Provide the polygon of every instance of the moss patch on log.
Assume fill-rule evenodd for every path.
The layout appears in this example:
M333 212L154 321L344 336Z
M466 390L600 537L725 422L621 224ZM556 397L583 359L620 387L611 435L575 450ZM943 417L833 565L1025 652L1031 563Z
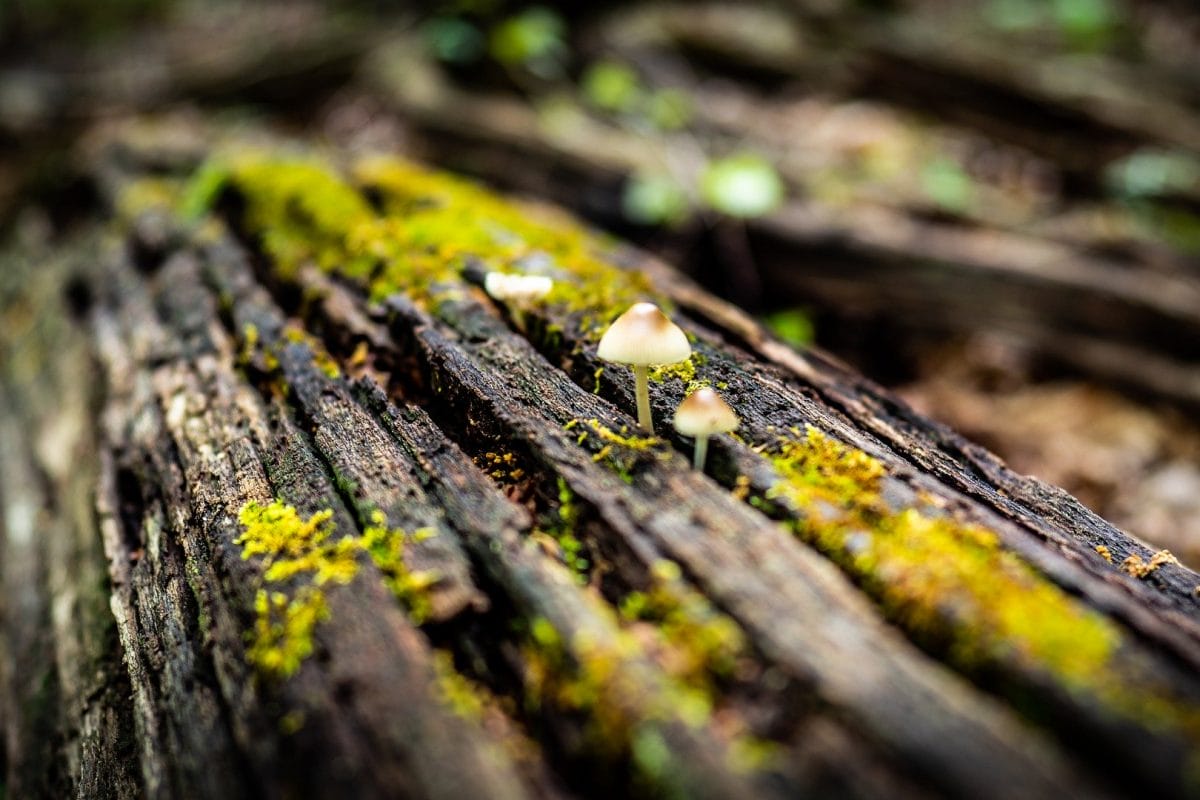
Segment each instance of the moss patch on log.
M323 588L332 584L349 585L359 574L361 554L367 554L381 570L384 582L417 625L427 620L432 606L427 590L439 580L437 574L409 570L404 560L405 540L419 541L436 533L430 529L417 530L410 536L401 530L386 528L382 513L376 511L361 537L348 534L336 539L331 510L318 511L305 520L293 507L275 499L271 504L247 503L238 514L244 532L234 541L243 547L243 559L262 558L263 584L256 596L254 628L249 633L248 659L267 679L285 679L293 675L313 652L315 627L330 616Z
M244 531L235 541L243 547L243 559L259 558L263 559L263 583L281 585L278 590L258 589L255 605L256 621L249 637L248 659L260 673L271 679L285 679L295 673L313 650L313 637L317 624L330 616L322 587L328 583L348 584L357 574L357 543L352 536L333 541L332 511L318 511L306 519L301 518L294 508L277 500L267 505L249 501L241 510L238 517Z
M375 511L372 515L372 524L365 528L362 539L362 545L383 574L386 585L407 611L413 622L419 625L428 620L433 610L429 591L440 579L436 571L412 571L403 560L406 541L420 542L438 534L434 528L422 528L414 531L411 535L400 529L387 528L383 512Z
M287 279L305 262L359 283L375 301L400 291L421 303L449 296L463 288L462 270L470 263L480 263L489 271L545 275L555 282L544 302L574 316L584 336L597 339L609 323L636 301L651 300L663 306L669 305L644 276L618 267L603 256L613 246L573 220L547 210L513 202L468 181L390 157L366 159L355 166L353 186L331 167L312 159L244 153L226 157L223 169L209 164L197 172L187 193L189 208L216 200L222 180L244 201L243 229L257 239L280 276ZM378 198L379 212L366 200L368 195Z
M1112 712L1153 729L1170 731L1200 741L1200 709L1171 695L1167 689L1145 681L1137 663L1122 654L1123 631L1116 623L1080 602L1000 545L997 535L984 528L915 508L893 509L884 497L885 468L879 461L810 427L805 434L796 429L764 451L781 478L767 493L767 501L783 501L803 516L789 523L796 534L842 566L915 639L946 653L948 659L970 674L981 674L992 666L1016 661L1033 672L1044 672L1069 691L1091 696Z

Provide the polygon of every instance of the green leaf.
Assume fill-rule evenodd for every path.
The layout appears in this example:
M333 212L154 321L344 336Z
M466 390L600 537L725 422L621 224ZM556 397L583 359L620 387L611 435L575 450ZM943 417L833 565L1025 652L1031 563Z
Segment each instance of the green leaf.
M674 89L663 89L654 92L648 99L646 105L646 114L652 124L660 130L677 130L683 128L691 121L693 114L693 106L691 98L684 92Z
M760 155L746 153L735 155L710 163L702 178L701 187L705 201L714 209L731 216L747 218L760 216L777 208L783 202L785 191L783 182L772 164Z
M1176 192L1183 192L1200 188L1200 159L1182 152L1162 150L1142 149L1111 165L1105 175L1106 182L1114 192L1131 198L1159 196Z
M677 182L665 175L634 175L626 184L622 200L622 209L626 218L635 223L647 225L669 225L680 221L687 216L689 208L687 196Z
M621 63L610 61L601 61L593 64L586 70L581 79L581 86L584 98L591 105L600 110L615 113L628 113L639 103L643 93L637 74L629 67Z
M422 34L430 50L437 59L449 63L469 63L478 59L484 50L484 36L471 22L455 17L444 17L430 20L422 27Z
M947 158L939 157L929 162L922 170L920 176L921 185L924 192L933 202L947 210L960 213L969 209L974 197L974 183L972 179L958 163Z
M761 321L781 340L791 345L799 347L811 345L815 339L815 328L810 318L806 312L800 309L786 309L763 316Z
M540 76L551 77L559 70L567 50L565 41L566 27L561 17L549 8L533 7L503 21L492 30L490 38L490 53L501 63L512 66L522 66Z

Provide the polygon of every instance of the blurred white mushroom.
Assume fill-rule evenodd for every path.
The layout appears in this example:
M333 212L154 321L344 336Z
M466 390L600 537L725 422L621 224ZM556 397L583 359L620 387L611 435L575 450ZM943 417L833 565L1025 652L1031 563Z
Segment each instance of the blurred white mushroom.
M709 435L732 432L739 426L740 420L731 407L711 388L700 388L681 402L674 417L674 427L682 435L695 437L694 466L697 470L703 471L705 463Z
M524 314L534 302L546 296L554 286L550 277L535 275L509 274L492 271L487 273L484 278L484 290L494 299L507 305L516 326L521 330L525 331L525 321Z

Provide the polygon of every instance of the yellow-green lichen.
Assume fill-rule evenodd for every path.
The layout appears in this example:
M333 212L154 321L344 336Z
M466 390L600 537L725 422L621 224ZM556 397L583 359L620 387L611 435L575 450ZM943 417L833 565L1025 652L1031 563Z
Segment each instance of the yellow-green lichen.
M581 332L598 337L609 323L634 303L649 299L663 303L642 274L617 267L601 256L609 246L578 223L548 209L525 206L506 199L464 179L424 169L395 158L375 158L360 163L355 171L358 182L383 196L386 212L403 221L400 232L407 241L406 250L433 247L441 248L443 258L470 257L480 260L488 270L531 272L530 262L537 264L537 269L555 280L545 304L580 315Z
M746 642L742 631L732 619L717 611L705 597L683 583L679 565L663 559L653 566L650 586L644 591L633 591L623 597L619 606L621 618L628 622L649 623L659 644L657 659L667 673L688 685L712 695L716 694L715 679L725 678L732 674L737 662L746 652Z
M313 633L317 624L329 615L322 587L329 583L347 584L357 575L357 542L354 536L333 540L332 512L324 509L303 520L294 507L277 500L265 506L251 501L241 509L238 517L244 532L234 541L242 546L243 559L262 558L264 584L280 584L280 590L271 591L264 587L257 592L255 607L256 619L247 655L249 661L265 676L276 679L286 678L293 674L313 649Z
M407 541L420 542L436 535L436 530L431 528L421 528L409 535L405 531L387 527L385 516L377 510L372 516L372 524L366 527L362 539L362 545L383 574L386 586L406 609L411 619L418 625L428 620L433 610L430 589L438 583L440 576L434 571L414 571L409 568L404 559L404 552Z
M649 300L668 305L640 271L622 269L603 257L613 246L576 222L547 209L518 204L461 178L425 169L396 158L367 158L353 167L353 185L317 159L241 153L197 170L189 190L193 205L209 202L228 184L244 199L243 228L257 239L281 276L289 279L304 262L358 282L376 300L400 291L419 302L447 297L464 289L461 272L468 262L480 263L488 270L548 275L555 283L544 304L576 317L581 334L597 339L609 323L637 301ZM366 193L379 198L379 213L367 202ZM553 335L549 324L543 335Z
M1098 699L1113 711L1154 728L1173 728L1192 738L1200 738L1200 710L1175 700L1167 688L1153 683L1137 661L1122 655L1123 631L1107 617L1087 607L1002 546L994 532L916 508L892 509L882 496L886 470L878 460L809 428L806 435L797 430L764 449L781 479L767 492L768 501L783 501L804 516L792 524L797 534L843 566L914 638L945 651L951 661L967 672L985 672L990 665L1018 663L1026 670L1052 675L1064 688Z
M331 379L337 379L342 375L337 363L320 342L306 331L294 325L289 325L284 331L284 338L286 342L303 344L307 347L312 357L313 363L321 372Z
M116 198L116 210L118 218L122 223L129 224L144 213L151 212L171 213L176 207L181 196L182 186L179 180L161 177L149 177L130 182L121 188Z
M280 680L293 674L313 649L313 634L318 623L329 616L323 589L328 584L350 584L358 574L360 555L367 553L383 573L384 582L418 625L427 619L432 609L428 590L439 580L434 573L409 570L404 561L405 540L422 541L437 533L431 529L420 529L410 536L399 530L387 528L382 512L375 511L361 538L349 534L336 539L331 510L318 511L305 520L294 507L275 499L271 504L247 503L238 514L243 530L235 542L243 547L243 559L261 558L263 587L256 597L256 622L249 638L248 660L266 677Z
M663 440L656 437L631 434L624 425L618 433L594 419L573 419L563 427L569 431L585 428L578 435L576 441L581 446L594 442L593 462L605 464L628 483L632 482L634 470L639 462L648 457L670 458L672 452Z
M433 662L435 677L441 701L456 714L462 718L477 721L482 719L486 708L485 698L490 698L490 693L481 686L468 679L455 669L453 653L443 650L435 650L433 654Z

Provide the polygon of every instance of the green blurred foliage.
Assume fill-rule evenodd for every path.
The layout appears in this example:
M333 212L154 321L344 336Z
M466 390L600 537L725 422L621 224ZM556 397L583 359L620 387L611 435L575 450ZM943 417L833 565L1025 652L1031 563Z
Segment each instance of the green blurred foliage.
M685 127L692 121L694 110L691 97L683 91L672 89L661 89L651 93L646 102L646 115L652 125L660 130L667 131L679 130Z
M1000 30L1018 33L1026 33L1042 30L1057 32L1067 46L1075 50L1090 51L1101 49L1110 44L1118 35L1124 23L1121 10L1114 0L991 0L982 9L986 21Z
M938 157L926 164L920 173L920 183L923 191L929 199L947 211L962 213L969 209L974 199L974 182L970 175L956 162L946 157Z
M1130 198L1151 197L1200 190L1200 158L1182 152L1147 148L1139 150L1109 166L1105 176L1106 183L1115 194Z
M804 310L796 308L782 310L763 316L761 320L773 334L783 341L795 347L802 347L811 345L815 339L815 329L810 317Z
M630 113L640 104L643 97L643 89L637 74L633 69L622 63L606 60L591 64L581 76L580 87L584 100L592 106L600 110L615 113Z
M482 56L485 50L485 37L478 27L463 18L447 16L431 19L422 26L422 36L433 55L439 60L447 63L464 64L476 61Z
M567 32L565 22L557 13L541 6L528 8L502 21L492 29L489 40L489 51L497 61L511 67L522 67L538 77L549 79L561 76L569 52L565 37Z
M761 155L750 153L740 153L710 162L701 179L701 193L706 203L715 210L733 217L747 218L760 216L777 208L784 200L785 190L783 182L773 165Z
M686 218L689 212L689 203L686 194L676 181L669 177L658 175L635 175L626 182L622 202L623 213L628 220L645 225L675 225Z

